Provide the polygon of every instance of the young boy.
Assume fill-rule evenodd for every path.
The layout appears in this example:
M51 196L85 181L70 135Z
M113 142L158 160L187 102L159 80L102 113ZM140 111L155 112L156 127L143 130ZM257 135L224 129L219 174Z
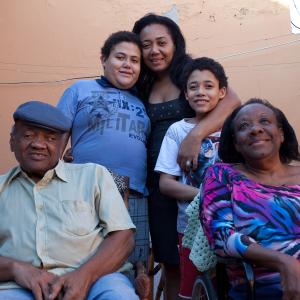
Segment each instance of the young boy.
M186 136L201 120L205 115L216 107L218 103L226 95L227 79L223 67L217 62L209 58L204 57L195 59L185 68L183 75L184 92L186 99L191 107L195 112L195 117L181 120L171 125L165 135L155 167L155 171L160 172L160 180L159 184L161 192L177 200L178 206L177 228L179 239L180 265L181 279L179 296L185 299L191 299L193 285L196 278L199 273L189 258L190 249L182 247L181 242L187 223L187 217L185 210L189 204L198 193L206 168L215 162L217 155L217 149L220 133L219 131L212 134L203 140L200 148L198 159L198 169L185 174L177 163L177 157L181 142Z

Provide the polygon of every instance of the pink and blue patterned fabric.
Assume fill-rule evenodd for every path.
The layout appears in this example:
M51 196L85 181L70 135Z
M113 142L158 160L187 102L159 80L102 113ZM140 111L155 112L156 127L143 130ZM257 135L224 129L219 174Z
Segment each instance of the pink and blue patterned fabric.
M210 244L217 254L221 256L242 257L247 248L251 243L255 242L266 248L278 251L295 257L300 259L300 185L289 185L273 186L259 183L250 179L235 169L233 164L218 163L208 168L203 184L201 193L200 216L201 222ZM257 280L275 280L280 274L265 269L261 267L254 266L255 276ZM230 267L228 272L232 285L236 285L244 282L244 277L243 272L240 267Z

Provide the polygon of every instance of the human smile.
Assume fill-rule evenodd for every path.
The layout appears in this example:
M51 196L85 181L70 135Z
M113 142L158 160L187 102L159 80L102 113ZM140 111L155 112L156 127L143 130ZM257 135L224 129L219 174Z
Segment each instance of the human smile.
M197 99L193 101L194 103L199 104L204 104L209 103L209 100L205 99Z
M153 58L149 60L151 61L150 62L153 64L160 64L163 60L163 58Z
M128 76L132 76L134 74L132 72L124 71L120 71L118 72L122 75Z
M253 145L256 146L262 145L271 140L268 139L256 139L252 141L248 144L251 146Z

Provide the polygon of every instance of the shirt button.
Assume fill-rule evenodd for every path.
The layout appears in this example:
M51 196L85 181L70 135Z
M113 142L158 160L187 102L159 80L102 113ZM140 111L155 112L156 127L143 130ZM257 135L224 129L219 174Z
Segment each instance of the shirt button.
M38 203L37 206L38 209L42 209L43 207L43 203Z

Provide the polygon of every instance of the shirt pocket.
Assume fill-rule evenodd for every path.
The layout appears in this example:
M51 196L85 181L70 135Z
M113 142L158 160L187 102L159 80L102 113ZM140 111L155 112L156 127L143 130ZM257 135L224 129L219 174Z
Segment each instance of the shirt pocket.
M62 200L60 209L61 213L61 217L64 231L65 231L74 235L78 235L80 236L87 235L94 231L99 224L99 221L97 217L94 209L88 202L82 201Z

